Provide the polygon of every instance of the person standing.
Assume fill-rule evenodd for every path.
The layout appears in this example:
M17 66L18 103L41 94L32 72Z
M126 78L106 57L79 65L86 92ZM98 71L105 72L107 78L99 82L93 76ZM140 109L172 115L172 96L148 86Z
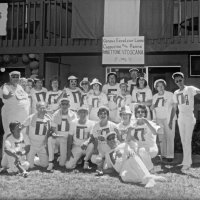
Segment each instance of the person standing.
M50 81L50 86L51 90L47 92L46 97L46 101L48 110L53 114L55 111L59 109L59 99L58 99L62 92L63 91L59 90L59 81L58 77L53 77Z
M200 93L200 89L197 88L193 86L186 86L184 83L184 74L181 72L175 72L172 76L175 82L179 89L174 92L174 96L173 97L175 104L174 103L174 108L179 110L178 121L178 125L182 144L183 150L183 160L181 164L182 165L182 169L186 170L190 168L192 163L192 151L191 147L192 137L193 132L196 121L193 111L194 111L194 97L195 95Z
M106 94L101 91L101 87L102 85L99 81L98 79L94 78L91 83L90 85L91 85L93 91L91 95L90 94L88 98L89 112L89 119L95 121L99 121L98 113L99 107L103 106L107 106L108 104L108 102Z
M136 88L133 90L132 95L132 110L134 113L134 107L136 104L134 103L137 103L142 104L146 106L148 110L147 118L150 119L151 119L151 115L149 107L152 105L152 92L147 83L147 80L145 78L145 74L141 74L137 79L136 84Z
M154 119L158 125L160 125L163 129L163 134L158 135L160 143L161 156L169 162L172 162L174 157L174 147L175 127L175 123L176 115L175 117L174 115L172 119L173 108L173 93L165 90L166 86L167 85L165 80L163 79L159 79L154 82L154 87L158 92L153 97L153 102L151 108L154 113Z
M46 97L47 89L43 87L43 79L44 81L43 77L39 76L38 76L34 78L34 87L32 88L30 94L31 92L32 102L32 113L36 113L37 111L36 106L38 102L45 102Z
M103 85L102 90L102 92L106 94L108 99L108 104L110 115L110 120L114 122L115 122L117 113L116 99L118 93L120 93L120 90L119 83L117 83L117 76L116 72L110 72L109 74L108 72L107 79L107 83Z
M5 139L10 132L9 126L10 122L16 121L17 120L22 123L22 122L28 117L30 108L30 103L28 98L28 94L27 94L19 83L21 73L17 71L13 71L9 73L10 78L10 82L4 84L2 88L2 97L4 105L3 105L1 113L2 115L2 120L4 131L3 142L3 147Z
M139 70L136 68L131 68L129 71L131 78L131 80L128 80L128 89L127 89L130 93L131 96L133 90L136 86L136 82L138 75Z

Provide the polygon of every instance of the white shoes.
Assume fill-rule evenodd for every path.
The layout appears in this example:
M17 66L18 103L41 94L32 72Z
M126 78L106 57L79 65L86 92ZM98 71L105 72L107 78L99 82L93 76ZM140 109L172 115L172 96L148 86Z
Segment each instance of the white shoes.
M47 170L49 171L53 170L54 164L53 163L49 163Z

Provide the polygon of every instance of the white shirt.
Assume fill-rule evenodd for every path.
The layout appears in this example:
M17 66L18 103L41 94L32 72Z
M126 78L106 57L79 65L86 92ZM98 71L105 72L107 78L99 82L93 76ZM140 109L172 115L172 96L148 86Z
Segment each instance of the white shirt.
M35 113L37 112L36 108L36 104L41 101L44 102L45 102L47 90L46 88L42 87L42 89L38 91L39 90L35 90L33 87L30 92L32 99L32 112Z
M59 108L59 104L57 100L57 98L61 95L62 91L60 90L56 91L48 91L46 95L46 103L47 103L50 110L54 111L58 109Z
M140 103L145 102L149 100L152 100L152 92L149 87L146 87L142 89L135 88L132 93L132 101L139 103L140 101Z
M114 123L110 121L108 121L107 125L102 127L100 126L100 122L97 122L94 126L93 131L92 129L92 133L95 139L96 137L98 140L99 143L104 143L104 144L106 143L106 139L105 138L108 133L115 131L116 128L117 130L117 125ZM99 138L100 136L100 139L97 138Z
M66 93L67 94L63 95L63 97L67 97L69 99L70 103L70 109L74 111L77 111L79 108L81 104L82 98L82 93L81 89L77 87L75 90L71 90L70 88L64 88L64 89Z
M155 110L156 118L161 119L165 119L169 120L170 118L171 112L173 105L173 94L172 92L164 91L164 94L163 95L159 95L158 93L153 96L153 103Z
M29 126L29 133L28 133L30 141L31 146L33 146L39 148L43 146L44 146L44 142L48 131L49 130L51 125L49 117L45 115L43 119L37 117L37 113L35 114L33 114L28 117L23 124L25 126Z
M184 115L193 115L194 105L194 97L199 89L193 86L184 86L184 89L182 90L179 89L174 92L174 94L173 98L174 102L178 104L179 114L179 116Z
M73 136L73 144L77 146L81 146L90 136L92 132L92 129L94 125L94 122L90 120L87 120L85 124L80 124L78 119L73 121L72 122L70 127L70 131L69 134Z

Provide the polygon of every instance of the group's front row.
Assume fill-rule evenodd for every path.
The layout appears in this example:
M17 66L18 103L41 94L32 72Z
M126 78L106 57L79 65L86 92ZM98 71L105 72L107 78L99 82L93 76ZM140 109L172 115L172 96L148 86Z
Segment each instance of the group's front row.
M26 177L28 176L27 170L33 168L35 164L47 168L47 170L52 170L54 166L54 155L58 150L60 154L59 161L59 165L71 169L75 168L80 158L84 156L84 169L90 169L88 160L97 165L97 174L102 175L110 172L114 169L120 176L124 182L131 182L144 184L147 187L153 187L156 180L165 181L164 177L153 175L149 172L154 168L151 159L157 155L158 149L156 142L157 134L162 134L161 128L151 121L147 120L147 110L146 106L139 104L135 107L134 119L132 113L128 106L122 107L120 112L121 122L118 124L109 121L109 109L104 106L99 108L98 114L99 122L94 122L88 119L88 109L83 106L79 108L77 114L69 109L70 106L68 98L62 98L60 101L60 109L54 113L53 117L48 116L45 103L40 101L37 105L37 113L29 116L23 124L16 122L11 122L9 127L11 134L8 135L3 144L4 148L3 157L1 163L2 168L1 171L7 170L8 173L19 173Z

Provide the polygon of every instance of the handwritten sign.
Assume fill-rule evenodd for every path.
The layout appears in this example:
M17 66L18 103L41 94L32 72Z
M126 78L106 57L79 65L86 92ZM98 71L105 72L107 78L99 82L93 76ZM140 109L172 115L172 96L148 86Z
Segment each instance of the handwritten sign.
M144 48L144 36L137 36L135 37L103 37L102 52L102 64L144 64L144 53L145 55Z
M7 34L6 29L7 19L8 5L7 3L0 3L0 35L5 35Z

